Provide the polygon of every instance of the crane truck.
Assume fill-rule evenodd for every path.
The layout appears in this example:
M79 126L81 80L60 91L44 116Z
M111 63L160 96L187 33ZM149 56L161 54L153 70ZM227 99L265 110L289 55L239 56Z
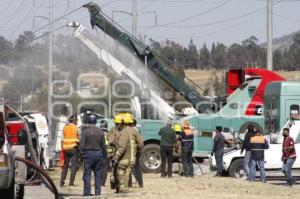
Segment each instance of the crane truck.
M133 36L103 13L97 4L91 2L84 5L90 11L90 20L93 28L97 27L106 34L105 39L109 39L119 45L110 45L96 38L77 22L70 23L70 26L75 27L74 37L78 39L93 52L110 68L117 74L124 76L130 79L142 89L146 87L150 92L149 98L155 108L167 110L162 115L173 116L174 123L181 123L185 120L188 120L196 131L194 141L195 150L194 148L193 156L197 158L208 158L212 148L214 126L219 125L230 128L233 133L244 134L249 123L262 130L264 127L264 118L262 114L264 89L269 82L276 81L284 81L285 79L274 72L256 68L248 68L237 70L230 70L227 75L228 86L227 90L228 96L225 103L219 100L212 100L201 95L195 83L191 82L188 78L179 74L177 69L165 63L160 56L146 45ZM151 172L159 171L160 165L160 157L159 148L160 138L158 134L159 129L166 123L162 120L139 120L140 129L144 139L145 147L142 154L141 163L144 171ZM145 81L145 71L140 69L146 64L149 75L155 77L183 96L192 106L197 111L196 115L181 117L174 116L174 110L172 106L167 103L149 87L149 83ZM129 66L125 56L119 51L128 53L141 63L136 67Z

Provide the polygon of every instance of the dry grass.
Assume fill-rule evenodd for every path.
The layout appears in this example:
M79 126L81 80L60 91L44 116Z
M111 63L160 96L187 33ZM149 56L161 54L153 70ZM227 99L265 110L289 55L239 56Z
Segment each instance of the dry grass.
M201 177L189 178L180 177L176 175L172 178L160 178L160 174L144 174L144 189L139 189L135 183L134 187L130 189L130 193L121 196L114 193L109 187L109 178L107 181L106 186L102 190L102 198L117 198L124 197L132 199L176 199L197 199L201 198L206 199L206 198L223 199L250 199L254 198L265 199L291 199L300 197L300 192L299 187L294 187L292 188L279 185L263 184L259 182L251 183L227 177L221 178L214 178L211 173ZM82 176L82 171L79 171L77 175L76 184L80 186L72 187L65 186L61 191L81 194L83 189ZM58 186L59 183L59 171L57 171L50 173Z

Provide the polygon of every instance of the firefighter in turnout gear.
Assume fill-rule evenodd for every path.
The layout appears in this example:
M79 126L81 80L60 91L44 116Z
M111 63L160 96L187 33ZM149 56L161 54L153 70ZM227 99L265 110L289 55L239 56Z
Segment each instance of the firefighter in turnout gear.
M124 118L124 114L122 120L123 118L122 126L121 130L119 134L116 138L116 151L114 156L112 160L112 163L113 167L117 168L116 177L118 184L117 188L119 188L119 192L123 193L127 193L129 188L128 184L129 180L129 175L131 175L132 166L135 164L136 157L137 145L133 135L131 132L131 129L126 126L125 127Z
M136 121L133 116L129 113L125 113L124 116L124 122L128 129L129 129L131 136L131 140L135 142L136 148L137 146L136 153L135 164L131 165L130 165L132 172L135 177L137 182L138 182L139 187L143 187L143 182L142 171L139 160L144 146L143 141L143 139L139 131L140 130L136 128ZM129 178L129 185L131 188L132 182L132 176L130 173Z
M178 162L179 160L178 167L178 173L179 175L183 175L183 167L181 153L181 145L180 136L182 133L182 128L180 124L175 124L174 126L174 130L176 133L176 137L177 141L174 145L173 155L174 157L178 157Z
M117 178L117 163L112 161L117 149L117 137L121 136L120 135L120 133L124 127L123 118L121 114L117 114L116 116L115 114L114 120L115 126L111 128L106 137L108 143L107 145L107 149L108 159L110 160L112 168L112 174L113 174L110 178L111 189L116 189L117 194L119 191L119 182Z

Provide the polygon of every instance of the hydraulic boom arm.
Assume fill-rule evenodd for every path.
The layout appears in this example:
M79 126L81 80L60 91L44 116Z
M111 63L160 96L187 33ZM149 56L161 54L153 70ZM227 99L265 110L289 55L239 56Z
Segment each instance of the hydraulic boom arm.
M211 104L198 93L196 89L185 82L183 78L176 74L176 69L173 69L169 66L161 61L155 53L145 45L133 36L119 26L111 20L103 13L98 5L92 2L83 5L89 10L90 14L92 27L96 26L102 30L107 34L117 41L121 43L124 47L134 54L143 62L146 56L148 68L157 76L171 87L176 91L185 97L186 100L191 103L198 112L204 112L212 108Z

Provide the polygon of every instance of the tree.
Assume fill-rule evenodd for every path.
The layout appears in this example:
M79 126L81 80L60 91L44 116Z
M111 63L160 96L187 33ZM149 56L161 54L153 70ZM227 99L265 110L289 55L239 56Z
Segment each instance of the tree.
M282 69L281 64L282 55L280 49L276 49L273 53L273 64L274 70L280 70Z
M199 60L199 57L197 48L195 44L194 44L192 39L190 39L190 41L188 45L187 52L186 63L189 69L190 68L197 68Z
M4 38L5 37L0 36L0 64L8 64L11 60L13 57L13 52L12 54L13 47L12 43Z
M202 69L207 68L205 69L209 68L210 60L210 53L205 43L204 44L200 51L200 55L199 60L200 68Z
M230 67L239 68L241 68L245 66L246 64L244 57L244 48L239 44L234 43L229 47L227 55L228 59L228 63Z
M218 43L216 46L214 51L212 51L211 55L214 65L217 69L223 69L228 67L227 54L227 47L223 44Z

